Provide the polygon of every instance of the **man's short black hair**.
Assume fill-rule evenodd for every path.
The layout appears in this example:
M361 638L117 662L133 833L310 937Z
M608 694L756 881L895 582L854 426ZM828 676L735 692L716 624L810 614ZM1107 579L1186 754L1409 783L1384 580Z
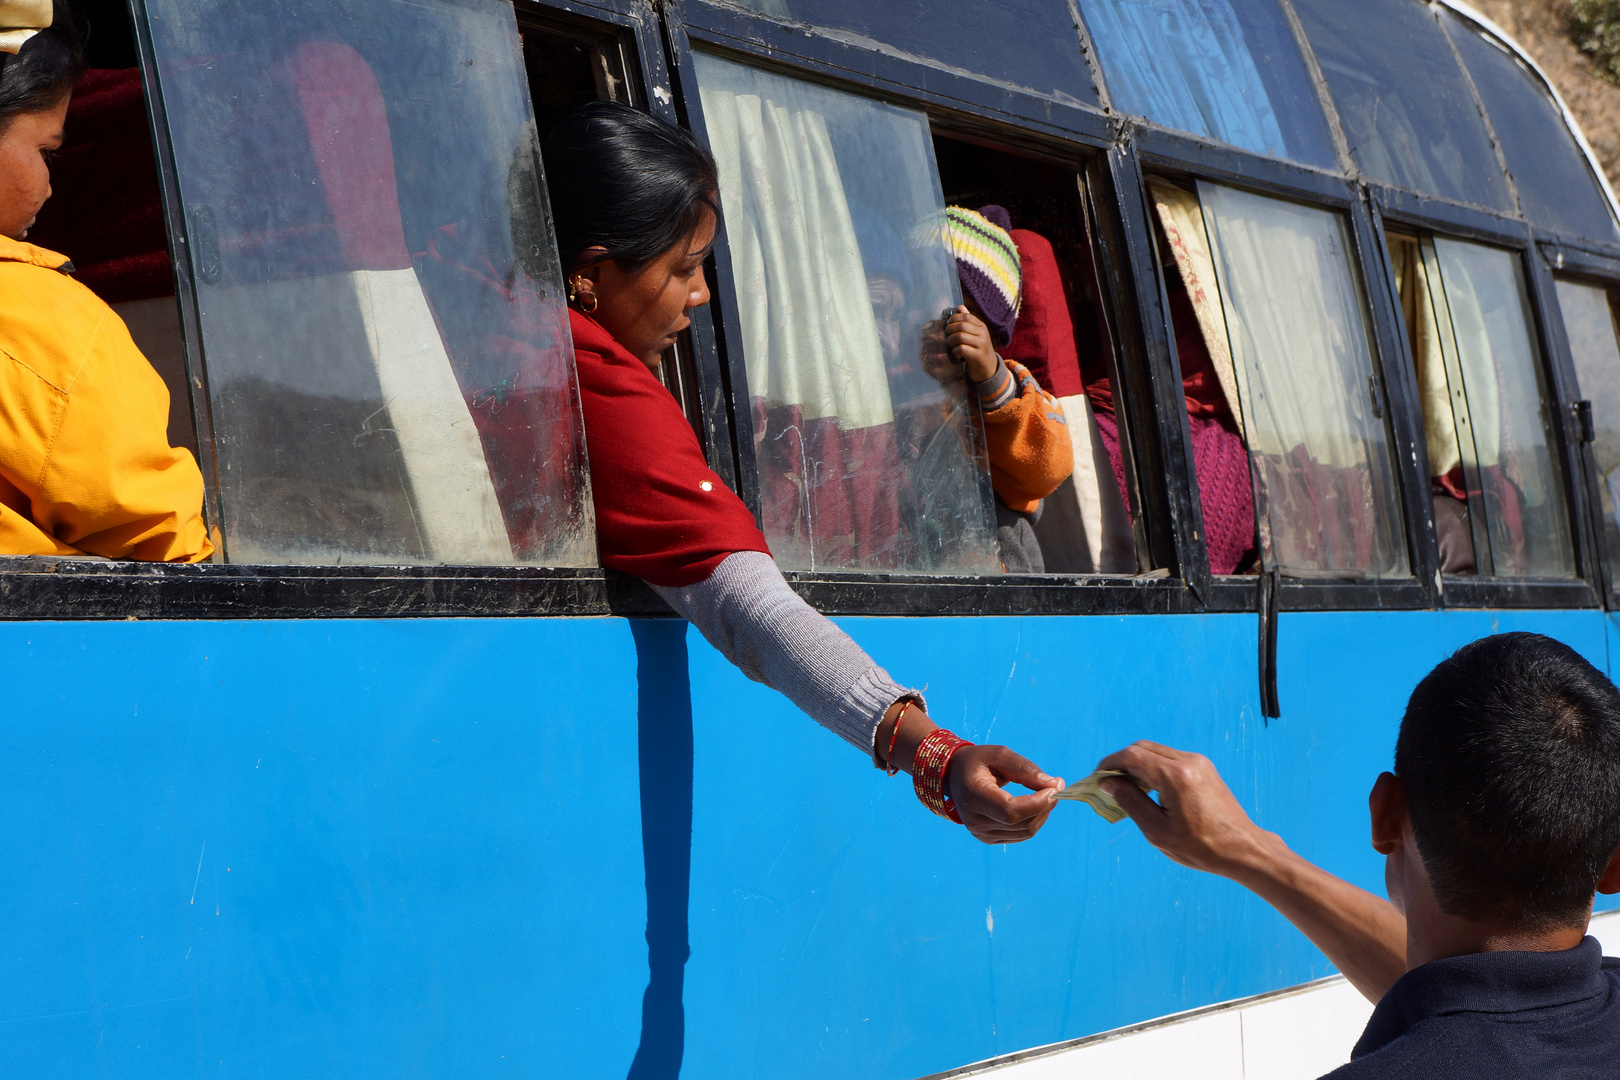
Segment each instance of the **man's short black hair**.
M1531 930L1585 926L1599 878L1620 842L1620 689L1567 645L1538 634L1510 633L1480 639L1460 649L1426 676L1412 693L1396 742L1395 773L1404 781L1417 846L1442 911L1457 917L1505 922Z

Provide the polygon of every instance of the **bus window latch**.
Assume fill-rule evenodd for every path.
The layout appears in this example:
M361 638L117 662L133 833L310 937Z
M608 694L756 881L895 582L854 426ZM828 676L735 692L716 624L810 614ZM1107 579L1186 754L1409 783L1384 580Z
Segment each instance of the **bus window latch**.
M1584 399L1575 402L1572 407L1576 422L1579 441L1584 444L1589 444L1595 442L1596 436L1592 402Z

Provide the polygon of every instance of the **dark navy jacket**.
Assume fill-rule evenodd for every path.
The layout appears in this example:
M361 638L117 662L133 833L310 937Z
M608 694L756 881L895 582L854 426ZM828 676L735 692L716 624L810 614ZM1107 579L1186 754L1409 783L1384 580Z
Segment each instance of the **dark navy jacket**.
M1612 1080L1620 1076L1620 959L1603 958L1600 943L1588 936L1579 947L1555 953L1505 952L1475 954L1433 961L1405 974L1384 995L1352 1053L1352 1061L1322 1080L1385 1080L1389 1078L1468 1078L1474 1080Z

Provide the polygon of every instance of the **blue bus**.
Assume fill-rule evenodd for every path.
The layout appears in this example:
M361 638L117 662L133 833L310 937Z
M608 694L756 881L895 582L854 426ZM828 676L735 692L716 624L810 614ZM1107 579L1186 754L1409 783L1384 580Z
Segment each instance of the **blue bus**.
M1453 0L907 0L83 0L92 56L34 241L72 257L82 281L115 306L172 391L171 440L201 462L216 560L185 567L32 556L0 558L0 631L13 687L1 729L0 1072L9 1077L909 1077L1050 1068L1101 1035L1332 981L1325 958L1254 896L1160 858L1133 829L1064 805L1031 843L981 846L726 661L640 583L596 566L589 479L539 141L554 120L585 100L620 99L694 131L719 160L723 223L707 273L715 295L661 367L716 470L754 511L790 581L965 738L1006 743L1072 781L1137 737L1208 753L1254 817L1307 857L1377 892L1364 800L1416 679L1457 645L1498 630L1557 636L1612 673L1620 545L1620 230L1613 193L1557 93L1513 40ZM972 416L920 363L931 326L961 295L939 228L951 205L1004 207L1047 289L1033 357L1069 420L1075 468L1037 523L1044 573L1005 572ZM1213 1044L1141 1074L1220 1076Z

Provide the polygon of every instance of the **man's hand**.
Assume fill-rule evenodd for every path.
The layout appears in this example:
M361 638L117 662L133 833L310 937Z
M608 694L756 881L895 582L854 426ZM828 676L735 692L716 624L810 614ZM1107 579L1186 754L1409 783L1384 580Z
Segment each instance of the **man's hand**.
M1154 846L1178 864L1228 877L1241 877L1277 839L1255 826L1207 758L1147 741L1140 741L1102 760L1098 769L1124 771L1142 780L1161 796L1157 802L1124 778L1108 778L1101 782Z
M1032 762L1002 745L975 745L962 748L952 757L946 779L946 787L964 824L976 838L987 844L1015 843L1032 837L1042 826L1056 804L1055 793L1065 785L1061 778L1048 776ZM1003 789L1008 782L1015 782L1033 790L1031 794L1016 797Z
M1146 783L1161 796L1157 803L1128 780L1114 777L1101 782L1156 848L1181 865L1231 878L1266 900L1321 949L1367 999L1376 1003L1406 968L1406 923L1393 905L1330 874L1294 854L1276 834L1262 830L1251 821L1207 758L1142 740L1100 761L1099 769L1124 771Z

